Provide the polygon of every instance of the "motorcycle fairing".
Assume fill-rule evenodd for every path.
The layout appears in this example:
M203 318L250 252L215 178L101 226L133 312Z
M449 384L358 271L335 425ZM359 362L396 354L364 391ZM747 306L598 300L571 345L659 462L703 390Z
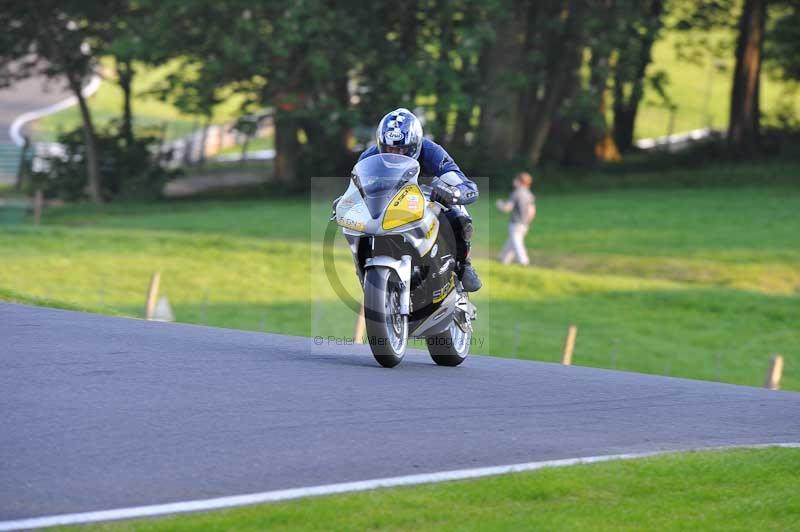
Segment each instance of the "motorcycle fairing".
M335 219L337 224L342 227L345 235L355 237L391 235L402 235L404 239L416 249L420 256L426 255L431 249L436 241L440 227L438 216L440 210L439 206L427 200L422 192L415 183L411 183L419 194L419 207L422 211L422 216L415 221L411 221L389 229L384 228L384 219L374 219L366 206L356 185L352 181L336 207ZM401 210L399 216L404 212L410 212Z
M382 227L385 230L391 230L399 227L419 220L423 218L425 199L419 187L415 184L409 184L400 189L390 201L384 213Z

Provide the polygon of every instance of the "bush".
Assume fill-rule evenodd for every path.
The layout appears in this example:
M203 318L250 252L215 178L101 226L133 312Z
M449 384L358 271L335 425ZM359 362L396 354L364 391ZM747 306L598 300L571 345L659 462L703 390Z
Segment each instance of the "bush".
M102 194L105 199L123 198L128 199L151 199L159 197L164 184L173 173L161 166L155 147L159 140L156 136L141 131L130 143L119 133L115 123L97 133L98 164L102 188ZM83 131L80 127L58 136L59 152L42 157L41 170L32 172L32 187L41 188L48 197L58 197L67 201L85 200L88 177L85 160L86 147L84 141Z

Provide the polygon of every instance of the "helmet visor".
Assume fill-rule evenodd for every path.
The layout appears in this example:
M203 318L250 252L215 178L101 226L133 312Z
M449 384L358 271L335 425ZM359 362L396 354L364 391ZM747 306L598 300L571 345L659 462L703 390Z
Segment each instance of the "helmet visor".
M411 145L398 145L392 146L381 143L380 147L380 152L384 153L400 155L409 156L413 156L412 153L415 147Z

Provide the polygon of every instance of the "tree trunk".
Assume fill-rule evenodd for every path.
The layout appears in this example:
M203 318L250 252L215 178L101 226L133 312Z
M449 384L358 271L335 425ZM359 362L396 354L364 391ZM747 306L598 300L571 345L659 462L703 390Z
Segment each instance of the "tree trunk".
M184 138L183 163L188 166L192 165L194 162L193 158L193 154L196 142L195 133L197 129L197 122L194 122L191 128L191 133L187 134Z
M88 180L88 191L90 199L97 204L103 203L101 178L99 170L96 134L89 108L82 92L82 86L80 80L70 79L69 82L70 88L77 98L83 123L83 133L86 146L86 164Z
M298 130L298 126L296 122L289 113L278 110L276 110L274 117L275 145L275 179L289 188L296 188L298 180L298 171L299 143L297 138Z
M127 146L133 145L132 107L131 102L132 81L134 74L134 69L130 62L124 60L116 59L116 67L118 78L118 83L123 93L123 107L122 122L120 130L120 134L125 141Z
M536 116L540 98L547 81L545 76L540 75L547 71L548 46L547 29L538 23L543 20L547 26L552 21L558 21L562 6L559 2L550 1L542 3L534 1L529 4L527 11L527 25L525 33L525 38L522 44L522 64L520 70L526 74L525 88L518 93L518 107L516 125L517 130L516 139L517 144L515 148L517 155L524 154L531 141L530 120Z
M601 9L596 16L598 22L595 31L595 40L591 47L591 58L589 64L590 75L589 83L584 96L592 100L595 109L587 110L579 122L578 131L573 135L568 143L568 148L562 159L566 165L584 168L591 168L596 166L603 153L601 146L608 130L606 118L606 90L608 82L610 58L612 53L611 37L610 33L614 30L614 22L618 14L615 0L603 0L600 4Z
M530 119L526 120L528 131L528 140L522 148L530 164L535 165L539 162L556 112L579 80L576 73L582 59L582 50L584 42L585 4L584 0L575 0L568 2L566 19L558 48L560 52L557 57L550 58L547 76L547 85L544 97L531 106ZM551 54L556 52L551 48Z
M595 50L592 56L590 81L588 89L589 94L596 104L596 111L590 116L586 116L580 120L578 131L571 137L563 162L568 166L590 168L595 167L602 153L599 147L607 133L605 95L608 76L607 72L610 50L601 51Z
M211 124L212 117L208 115L205 120L202 131L200 143L199 157L198 162L199 166L204 167L206 160L206 147L208 140L208 134Z
M579 63L579 54L574 52L564 59L564 66L560 68L553 82L549 84L545 98L539 107L537 120L532 123L530 141L526 151L527 159L531 165L537 165L540 160L545 143L549 134L553 119L560 105L564 101L570 79L574 79L573 74Z
M30 10L37 22L38 29L48 51L48 59L54 63L65 77L69 88L77 98L83 124L83 133L86 146L86 163L89 195L91 200L98 204L103 202L101 190L101 178L99 170L96 135L89 108L82 92L82 71L72 70L72 63L66 57L56 37L59 31L57 23L54 27L49 27L54 19L49 19L45 21L43 17L47 10L41 10L34 7L32 1Z
M767 0L745 0L739 24L739 34L736 52L736 60L731 101L728 140L730 147L750 154L757 148L760 131L760 116L759 92L762 51L766 18L766 8Z
M434 136L441 144L448 141L447 131L448 119L451 101L450 96L451 88L448 83L451 69L449 55L453 45L453 31L451 17L452 15L448 1L444 0L439 7L440 13L439 58L437 64L437 73L435 85L436 104L435 109L436 119L433 130Z
M346 117L346 112L350 107L350 93L348 87L349 79L346 66L342 66L339 70L342 74L335 80L335 91L338 104L344 112L342 113L345 117L341 120L338 130L338 142L334 143L338 150L336 151L342 155L337 156L335 169L336 175L347 175L355 161L355 155L353 151L356 141L350 119Z
M28 156L28 153L31 148L30 140L27 135L23 135L24 144L20 151L20 155L17 170L16 180L14 188L15 192L21 192L23 183L28 176L30 172Z
M638 111L638 105L626 102L624 91L624 80L621 79L621 75L618 70L614 77L613 132L613 138L620 151L625 152L629 151L633 148L635 124L636 118Z
M247 153L251 137L248 133L244 135L244 140L240 154L240 162L245 162L247 158Z
M635 67L634 80L626 80L623 76L623 68L617 68L614 78L613 131L613 138L619 151L624 152L632 150L633 146L636 120L639 106L644 94L644 80L647 68L652 61L652 49L662 25L662 17L664 5L664 0L651 0L648 16L648 29L639 43L639 53ZM625 85L627 81L632 82L630 95L626 100L625 93ZM620 54L625 52L621 49Z
M513 10L505 17L499 17L495 26L495 40L482 55L480 59L481 80L483 84L478 143L483 156L501 163L510 162L515 156L518 143L515 133L514 121L519 118L519 113L517 92L508 78L510 74L518 71L520 50L519 43L524 40L527 4L520 0L514 2Z

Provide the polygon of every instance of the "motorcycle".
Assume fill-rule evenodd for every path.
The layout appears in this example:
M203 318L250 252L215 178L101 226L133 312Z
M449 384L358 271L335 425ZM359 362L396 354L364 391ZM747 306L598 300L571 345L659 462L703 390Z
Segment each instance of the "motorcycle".
M472 322L477 318L476 308L462 289L457 273L455 236L445 216L448 207L430 199L431 186L419 184L420 165L415 159L403 155L383 153L364 158L354 167L348 189L335 203L332 219L340 226L352 253L356 271L362 286L367 339L374 357L381 366L394 367L402 361L410 338L425 339L429 354L437 365L458 367L468 355L473 332Z

